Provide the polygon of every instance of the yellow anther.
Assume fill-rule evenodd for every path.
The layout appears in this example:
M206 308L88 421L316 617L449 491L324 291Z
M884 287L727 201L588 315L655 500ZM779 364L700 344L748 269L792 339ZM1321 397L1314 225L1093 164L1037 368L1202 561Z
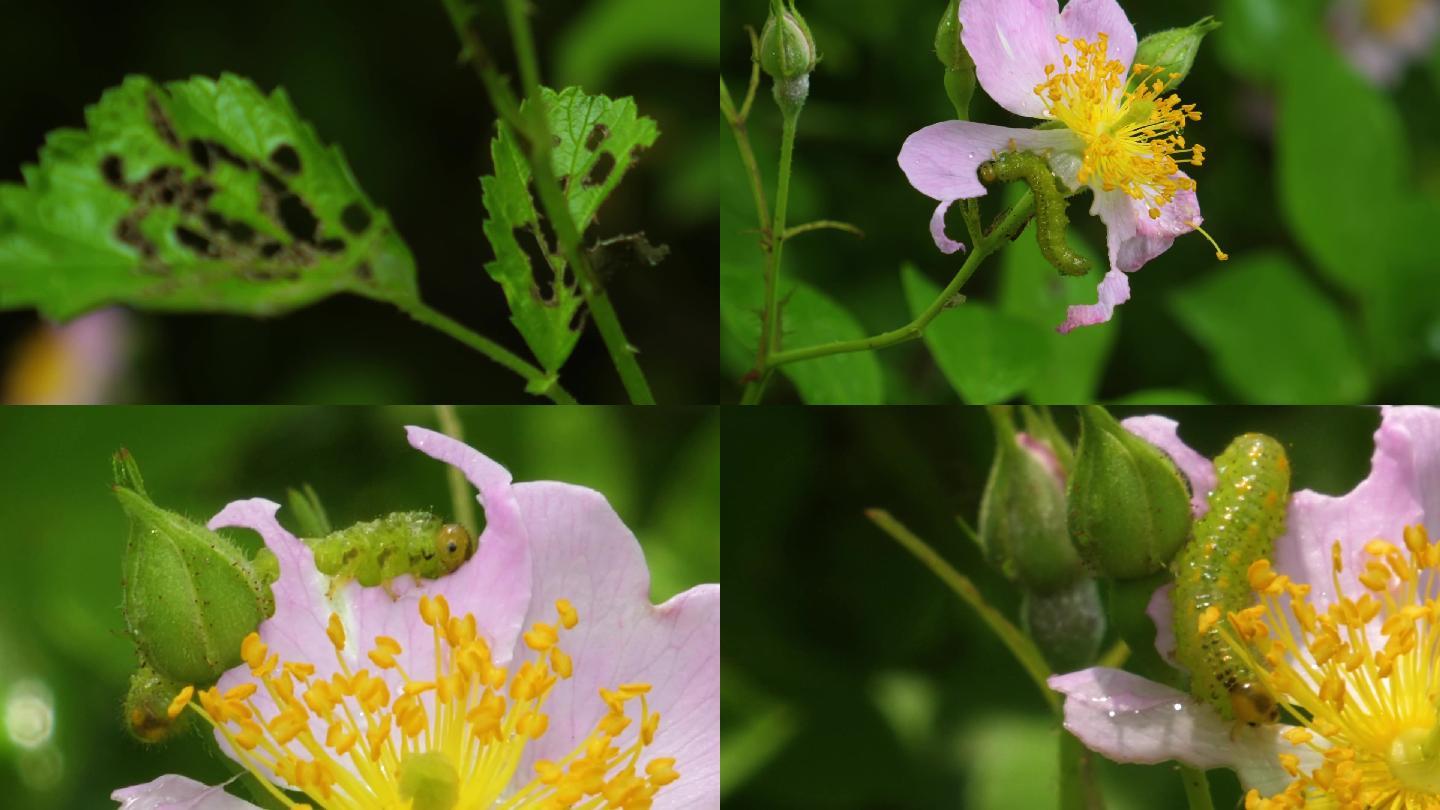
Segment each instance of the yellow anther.
M228 690L224 694L224 699L228 701L244 701L249 699L257 690L257 686L252 682L238 685Z
M652 759L646 766L646 773L652 783L658 786L667 785L677 780L680 774L674 770L676 759L669 757Z
M573 663L570 657L557 646L551 649L550 654L550 664L552 669L559 677L567 679L571 677L573 673Z
M374 664L382 669L389 669L395 666L395 656L402 652L401 646L395 639L384 636L378 636L375 640L376 647L368 653L368 657Z
M516 726L518 732L533 740L544 734L548 726L548 717L540 713L528 713L521 717Z
M531 630L525 633L523 637L527 646L538 652L543 652L554 646L558 640L557 630L553 626L543 623L536 623Z
M268 647L260 639L258 633L252 632L245 637L241 645L241 656L245 663L253 670L261 668L265 662L268 651Z
M172 701L167 708L167 717L172 720L176 719L186 706L188 706L195 692L195 687L187 685L181 691Z
M1203 635L1220 622L1220 611L1219 607L1215 605L1211 605L1204 610L1197 619L1197 629L1199 634Z
M328 621L327 628L327 635L337 651L341 651L345 648L346 636L345 630L340 618L337 614L332 613Z
M578 624L578 613L570 601L566 599L560 599L555 603L561 624L567 630L572 629Z

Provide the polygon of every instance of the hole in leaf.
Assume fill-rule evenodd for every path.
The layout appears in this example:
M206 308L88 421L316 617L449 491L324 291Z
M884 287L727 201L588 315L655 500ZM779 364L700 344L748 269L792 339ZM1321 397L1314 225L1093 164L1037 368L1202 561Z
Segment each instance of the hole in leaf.
M316 247L323 252L334 254L335 253L343 252L346 248L346 244L344 240L339 238L331 238L320 241Z
M360 204L351 202L341 213L341 221L343 226L353 234L359 235L367 230L371 223L371 216Z
M112 154L105 157L101 163L101 171L104 178L109 185L119 188L123 188L125 184L124 179L123 162L120 156Z
M298 174L302 167L300 158L297 151L291 146L287 144L282 144L271 153L270 160L283 171L290 175Z
M180 150L181 144L172 123L154 96L148 98L147 110L150 121L161 138L173 149Z
M226 230L232 240L241 244L247 244L251 242L254 237L255 233L254 229L246 223L238 220L231 220L226 226Z
M225 229L226 225L226 219L221 215L213 211L208 211L202 216L208 228L214 231L219 231Z
M316 218L298 196L292 193L287 193L279 200L278 211L282 226L296 239L310 242L314 242L315 232L318 222Z
M178 226L173 230L177 239L183 246L200 255L205 256L210 254L211 246L210 240L198 233L184 226Z
M585 147L587 151L594 152L610 134L608 127L602 123L597 123L592 129L586 140Z
M603 184L612 172L616 164L614 156L608 152L602 152L593 168L582 184L586 187L597 186Z
M271 241L263 244L260 249L261 255L266 259L272 259L282 250L282 245L277 242Z
M288 186L276 175L262 168L260 171L261 178L266 187L272 192L280 194L287 194L289 191Z
M372 267L368 261L362 261L355 269L356 276L363 281L368 282L372 281L374 277Z
M213 164L211 152L204 142L198 139L191 139L188 144L189 152L192 161L204 171L208 173L211 169Z
M237 155L222 144L212 140L205 143L214 156L231 164L241 168L248 168L249 162Z

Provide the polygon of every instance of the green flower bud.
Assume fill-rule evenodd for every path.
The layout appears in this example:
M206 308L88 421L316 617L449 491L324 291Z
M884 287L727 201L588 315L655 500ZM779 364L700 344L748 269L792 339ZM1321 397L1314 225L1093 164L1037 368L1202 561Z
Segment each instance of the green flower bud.
M1009 578L1036 593L1048 594L1069 586L1082 574L1081 561L1070 541L1066 523L1066 508L1063 477L1058 464L1048 447L1016 431L1010 408L999 407L989 409L997 440L996 453L981 503L978 538L989 560Z
M935 46L937 58L945 68L944 81L945 87L959 120L968 120L969 107L976 86L975 65L961 41L962 28L958 16L958 0L950 0L937 28Z
M1051 594L1038 594L1027 591L1023 596L1021 606L1022 624L1027 634L1034 640L1048 662L1056 672L1068 672L1083 668L1093 663L1098 654L1106 629L1105 609L1095 579L1083 578L1066 587Z
M1146 37L1139 42L1134 60L1134 64L1144 66L1140 71L1132 74L1129 85L1133 88L1142 81L1150 82L1159 81L1163 84L1162 90L1173 90L1190 72L1202 41L1206 34L1222 25L1212 17L1208 16L1189 26L1157 32Z
M131 529L123 560L124 575L122 605L128 630L143 661L159 674L179 683L203 685L215 681L222 672L240 663L240 642L273 612L273 597L242 553L233 544L203 526L154 504L146 494L133 459L123 450L116 458L115 496L130 519Z
M771 11L761 35L759 50L760 67L775 80L772 92L777 104L787 117L797 115L808 97L809 75L818 63L818 54L813 37L807 24L794 5L794 0L788 0L788 9L778 0L771 0Z
M1069 529L1082 558L1093 571L1103 576L1124 579L1141 577L1163 569L1190 534L1191 516L1188 486L1166 454L1124 429L1107 411L1097 406L1080 407L1081 429L1077 452L1068 487Z
M190 715L183 713L173 719L169 718L168 710L173 700L183 689L181 684L158 673L151 666L143 665L131 676L130 685L124 704L124 715L127 728L134 738L143 743L151 744L165 741L176 736L188 727Z
M781 4L781 0L771 0L771 12L762 31L760 43L760 63L763 70L775 80L791 80L805 77L815 69L818 57L813 37L807 24L794 5L794 0L790 0L788 9Z

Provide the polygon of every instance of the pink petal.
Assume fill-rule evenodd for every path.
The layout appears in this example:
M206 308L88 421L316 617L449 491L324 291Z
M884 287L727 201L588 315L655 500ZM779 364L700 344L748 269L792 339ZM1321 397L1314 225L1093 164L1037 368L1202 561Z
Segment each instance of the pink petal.
M1053 150L1071 150L1077 148L1077 136L1065 130L1031 130L960 121L947 121L928 126L911 134L902 146L898 162L912 186L933 199L942 200L968 199L984 196L988 190L979 180L977 170L981 163L991 160L997 153L1017 150L1043 153Z
M1063 489L1065 483L1065 471L1051 446L1046 442L1036 438L1024 432L1017 432L1017 443L1053 475Z
M1216 484L1216 475L1213 463L1208 459L1188 446L1178 437L1178 424L1175 420L1160 416L1140 416L1123 419L1121 423L1126 430L1150 443L1167 454L1190 483L1192 512L1196 518L1203 517L1208 510L1208 496Z
M1156 589L1147 605L1146 612L1156 628L1155 647L1162 659L1178 669L1185 670L1176 657L1177 642L1174 633L1174 615L1172 597L1175 583L1169 583Z
M941 252L948 255L964 249L964 244L949 238L945 231L945 217L948 210L955 200L942 200L936 208L931 217L929 225L932 238Z
M1221 718L1211 707L1185 693L1121 670L1097 667L1049 678L1050 687L1065 695L1064 726L1091 749L1117 762L1150 764L1174 760L1202 769L1226 767L1239 771L1243 784L1259 788L1266 796L1281 791L1290 780L1277 761L1279 752L1298 754L1308 764L1318 760L1310 749L1297 749L1278 735L1286 728L1280 724L1256 727L1238 726Z
M979 82L988 95L1008 111L1031 118L1045 117L1045 105L1035 91L1035 87L1046 80L1045 66L1062 64L1061 49L1056 37L1060 25L1057 0L963 0L959 9L962 42L974 61Z
M1127 301L1130 296L1128 280L1123 272L1116 270L1109 270L1097 287L1097 303L1092 305L1073 305L1067 308L1067 318L1056 330L1062 334L1067 333L1078 327L1098 324L1108 322L1111 318L1115 307Z
M258 810L257 806L225 793L222 786L208 786L182 776L174 775L164 775L148 783L116 790L111 795L111 799L119 802L119 810Z
M1311 584L1310 604L1323 613L1336 598L1331 577L1331 546L1337 541L1341 542L1344 570L1339 578L1342 588L1354 595L1364 588L1354 579L1357 569L1363 570L1365 542L1379 537L1400 544L1404 527L1427 519L1432 527L1440 527L1440 411L1429 408L1386 408L1377 431L1369 476L1348 493L1335 498L1305 489L1292 495L1285 533L1276 541L1275 568L1298 582Z
M1397 82L1406 66L1429 49L1440 26L1440 3L1429 0L1414 3L1408 20L1389 32L1379 31L1366 21L1366 3L1361 0L1341 0L1332 5L1328 22L1333 37L1349 62L1375 85L1388 88Z
M1111 268L1132 272L1168 249L1176 237L1192 231L1203 222L1195 193L1187 190L1178 192L1173 200L1161 208L1159 219L1152 219L1149 214L1149 203L1133 198L1121 191L1107 191L1095 189L1091 213L1100 217L1107 227L1107 245Z
M534 598L527 623L556 621L555 601L568 598L579 613L579 625L561 635L561 645L575 662L574 678L553 690L545 708L550 716L550 730L528 750L521 773L532 774L534 760L561 758L589 734L606 709L597 691L630 682L650 683L649 707L662 715L659 731L644 758L675 756L680 779L658 792L655 810L694 808L713 810L719 807L719 718L720 586L700 585L655 608L649 601L649 573L637 541L602 495L582 487L550 482L520 484L514 489L525 520L535 564Z
M1133 61L1137 45L1137 34L1123 11L1115 0L1069 0L1060 16L1059 33L1070 39L1082 39L1091 43L1098 42L1098 33L1108 34L1107 56L1111 60L1120 62L1128 70Z

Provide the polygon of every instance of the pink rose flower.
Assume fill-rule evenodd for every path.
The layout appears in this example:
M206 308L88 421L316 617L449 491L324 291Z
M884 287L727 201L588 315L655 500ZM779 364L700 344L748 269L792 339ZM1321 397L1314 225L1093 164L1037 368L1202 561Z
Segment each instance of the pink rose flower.
M1253 648L1258 678L1279 704L1285 722L1251 727L1225 721L1206 701L1126 672L1098 667L1051 677L1050 686L1065 695L1065 727L1092 749L1119 762L1152 763L1174 760L1199 768L1231 767L1248 789L1246 808L1319 806L1347 808L1432 806L1440 801L1440 751L1433 742L1440 734L1436 697L1440 692L1440 625L1436 615L1440 586L1440 544L1429 543L1428 528L1440 528L1440 410L1417 407L1385 408L1368 478L1339 498L1302 489L1290 498L1285 532L1276 542L1272 559L1252 565L1247 576L1260 598L1256 605L1230 617L1231 628ZM1200 493L1214 486L1214 470L1177 438L1171 421L1147 416L1124 424L1170 454ZM1150 606L1160 653L1174 662L1173 618L1168 586L1158 591Z
M449 575L433 580L397 579L387 591L348 582L329 596L330 581L316 570L311 550L275 521L278 505L263 498L231 502L209 524L254 529L280 561L274 612L242 645L243 664L225 673L213 689L180 694L170 709L197 711L212 725L221 748L271 790L303 791L317 807L411 806L415 809L585 807L591 800L631 809L719 808L719 585L700 585L656 607L649 602L649 575L640 546L601 494L555 481L513 484L507 471L477 451L438 433L411 426L408 440L419 451L459 468L478 490L487 521L474 556ZM112 794L126 810L235 810L254 807L216 787L169 775Z
M1375 85L1386 87L1396 84L1407 65L1428 53L1440 28L1440 3L1435 0L1337 0L1331 7L1329 22L1332 35L1349 62Z
M1127 275L1167 249L1177 236L1199 228L1202 221L1192 179L1179 169L1180 163L1203 164L1204 147L1187 143L1182 134L1185 123L1200 119L1200 113L1173 94L1161 94L1165 77L1155 75L1148 66L1132 65L1137 45L1136 32L1115 0L1070 0L1061 12L1055 0L963 0L959 6L962 42L974 61L979 85L1005 110L1059 126L1030 130L955 120L930 125L907 137L898 160L911 185L939 202L930 222L931 235L942 252L952 253L964 246L945 235L945 213L954 201L986 195L976 169L999 152L1020 150L1043 154L1057 177L1072 191L1087 187L1094 193L1091 211L1106 224L1109 271L1099 285L1097 304L1071 307L1059 331L1109 321L1115 307L1130 298Z

